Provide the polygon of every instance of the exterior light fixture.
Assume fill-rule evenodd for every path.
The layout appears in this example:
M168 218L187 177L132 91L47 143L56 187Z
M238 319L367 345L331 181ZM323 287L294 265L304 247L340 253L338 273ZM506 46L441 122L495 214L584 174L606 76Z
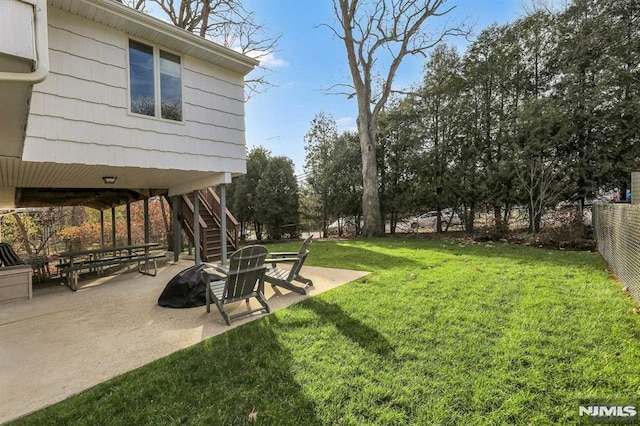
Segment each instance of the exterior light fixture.
M101 178L105 184L115 184L117 177L113 176L105 176Z

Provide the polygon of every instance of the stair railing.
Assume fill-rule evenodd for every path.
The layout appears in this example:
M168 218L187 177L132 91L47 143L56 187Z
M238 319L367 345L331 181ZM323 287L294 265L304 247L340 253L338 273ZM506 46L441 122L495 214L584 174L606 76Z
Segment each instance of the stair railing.
M200 192L202 202L209 211L218 225L221 226L220 217L221 206L219 197L213 189L209 187ZM231 244L234 250L239 247L239 224L238 222L228 209L226 209L227 238L227 242Z
M197 243L195 240L195 233L194 220L193 222L195 208L192 202L186 194L181 195L183 201L180 205L180 214L184 229L188 231L187 233L195 245ZM208 246L207 233L206 231L208 226L200 214L198 221L201 229L199 242L200 246L201 260L206 261L206 249Z

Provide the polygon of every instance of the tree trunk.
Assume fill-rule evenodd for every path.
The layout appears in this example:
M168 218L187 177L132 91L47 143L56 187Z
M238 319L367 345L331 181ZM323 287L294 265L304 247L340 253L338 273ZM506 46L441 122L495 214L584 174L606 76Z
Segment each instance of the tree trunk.
M80 206L73 206L72 209L71 224L74 226L81 226L86 217L84 209L84 207Z
M371 114L368 110L368 104L359 105L358 125L361 148L363 185L362 206L364 224L362 232L365 237L384 236L384 230L381 217L380 202L378 188L378 176L376 156L376 146L375 133L371 126L372 119ZM363 107L367 111L362 111Z
M528 207L529 224L528 228L528 232L534 234L532 233L536 233L535 228L535 213L533 203L530 203Z
M396 233L396 229L398 221L398 214L399 213L394 210L393 209L390 215L390 228L389 233L395 235Z
M621 181L620 183L619 200L624 202L628 201L627 198L627 185L626 181Z
M322 238L328 238L328 229L329 215L326 209L327 207L327 203L323 201L323 211L322 215L323 215L322 221L323 225L322 230Z
M262 224L258 222L254 222L254 227L256 235L256 239L259 241L262 241L263 234L262 231Z
M543 212L541 208L537 208L535 203L532 202L528 207L529 213L529 233L538 234L541 230L542 216Z
M19 230L23 240L23 246L25 250L29 255L33 254L31 247L29 243L29 237L28 232L19 214L17 213L13 213L13 215L16 221Z
M474 232L475 209L475 203L472 203L467 209L466 205L464 210L465 222L465 231L470 234Z
M240 221L240 239L241 241L245 241L246 239L246 230L247 226L246 222L242 221Z
M495 231L498 235L502 235L507 232L506 226L505 225L502 220L502 211L501 206L495 204L493 208L494 210Z
M165 206L165 201L164 197L159 197L160 206L161 208L161 212L165 228L166 234L167 236L171 235L171 228Z
M541 212L536 212L534 220L534 233L536 234L540 232L541 230L541 224L542 216Z

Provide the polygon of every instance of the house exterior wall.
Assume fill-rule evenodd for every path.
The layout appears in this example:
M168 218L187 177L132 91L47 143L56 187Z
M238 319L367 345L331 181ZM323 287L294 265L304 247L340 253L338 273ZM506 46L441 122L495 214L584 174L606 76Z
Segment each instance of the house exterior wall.
M13 61L20 59L27 63L31 66L36 59L35 50L34 28L33 19L33 7L31 4L15 0L0 2L0 65L4 55L8 56L7 62ZM15 69L0 67L0 72L26 72L21 69Z
M177 122L142 116L129 113L128 62L129 37L124 33L50 7L48 17L49 21L50 73L44 82L34 86L23 161L75 164L107 165L125 167L240 173L245 173L244 100L244 87L243 76L176 52L182 60L183 106L183 122Z

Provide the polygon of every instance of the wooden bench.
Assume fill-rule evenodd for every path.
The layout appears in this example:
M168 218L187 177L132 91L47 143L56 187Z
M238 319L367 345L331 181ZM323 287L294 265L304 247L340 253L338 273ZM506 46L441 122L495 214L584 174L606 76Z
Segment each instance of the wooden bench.
M78 276L81 271L95 271L102 272L104 268L137 263L138 272L146 275L155 276L157 273L157 259L164 258L165 253L151 253L149 249L160 246L156 243L149 243L138 245L105 248L75 252L68 252L60 254L61 263L56 266L61 275L66 275L67 279L67 283L73 291L77 291L77 286ZM153 268L149 267L152 261ZM67 258L69 261L62 261Z

